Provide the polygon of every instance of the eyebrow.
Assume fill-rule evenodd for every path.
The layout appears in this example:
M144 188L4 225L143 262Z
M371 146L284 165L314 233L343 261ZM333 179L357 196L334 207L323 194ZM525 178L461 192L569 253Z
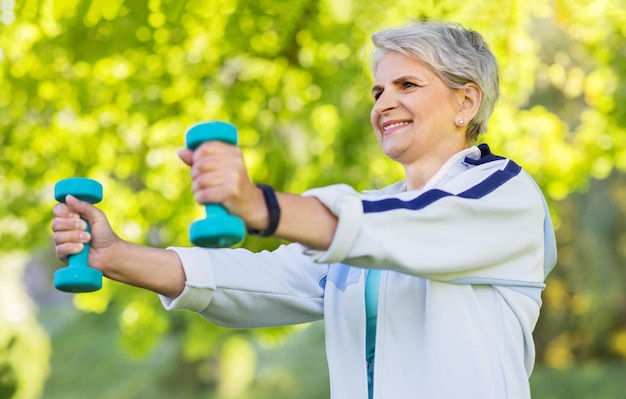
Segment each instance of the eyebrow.
M391 82L393 85L398 85L404 83L408 81L416 81L421 83L425 83L425 81L415 76L409 75L405 75L399 77L395 79ZM374 85L371 90L372 94L380 92L384 89L381 85Z

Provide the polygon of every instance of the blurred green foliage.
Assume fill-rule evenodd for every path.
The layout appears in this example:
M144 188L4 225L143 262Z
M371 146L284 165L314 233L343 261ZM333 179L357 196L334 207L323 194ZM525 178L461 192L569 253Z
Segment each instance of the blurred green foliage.
M110 0L0 0L0 253L23 259L13 253L17 247L37 261L34 270L47 279L60 264L49 251L53 183L62 178L79 175L95 178L104 185L105 197L101 205L122 238L152 246L188 245L187 226L202 213L191 197L188 171L177 158L177 149L183 146L185 129L198 121L220 119L236 124L253 179L292 192L343 181L359 189L383 186L402 177L398 167L382 157L369 127L371 77L362 51L373 31L412 19L431 18L457 21L484 34L500 62L503 97L484 138L496 152L512 157L531 173L549 198L558 231L560 263L550 279L544 298L544 313L536 332L540 360L554 367L570 367L578 358L626 358L625 282L626 237L623 221L626 210L622 173L626 168L626 56L626 6L623 0L542 0L490 2L471 0L368 2L360 0ZM169 381L179 381L181 390L216 392L221 399L244 395L254 370L239 366L256 361L250 342L282 342L291 328L233 331L211 326L196 317L164 313L152 294L107 281L102 291L73 297L75 306L113 324L115 341L97 341L102 350L120 345L131 359L148 359L172 340L178 343L167 372ZM49 342L14 316L16 308L0 304L0 389L16 389L16 398L34 398L48 371L44 365L32 374L10 359L34 356L25 347L9 342L40 343L39 362L48 362ZM253 250L276 247L279 241L248 238L242 245ZM43 289L34 293L44 311L56 308L40 298L60 300ZM48 317L46 327L54 339L55 331L66 331ZM16 280L0 279L0 293ZM24 261L6 263L22 273ZM80 372L80 360L67 369Z
M15 342L15 337L11 337L7 343L6 347L0 348L0 397L5 398L11 398L17 390L18 382L14 368L8 358L8 354Z
M590 362L583 364L574 364L564 369L552 368L544 366L538 366L531 377L531 392L533 398L546 399L587 399L591 398L626 399L623 380L626 373L626 363L614 361Z

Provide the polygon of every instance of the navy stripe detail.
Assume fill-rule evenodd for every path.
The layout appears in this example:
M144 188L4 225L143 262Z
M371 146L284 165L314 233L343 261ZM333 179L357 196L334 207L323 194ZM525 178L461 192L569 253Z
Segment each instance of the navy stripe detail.
M508 181L515 176L521 171L521 167L512 161L510 159L505 168L497 171L481 182L469 189L457 195L460 197L471 199L479 199L490 193Z
M478 145L478 149L479 149L481 153L481 157L487 156L492 154L490 148L487 143L483 143Z
M493 191L520 173L521 167L509 159L505 169L497 171L479 183L467 190L456 195L439 189L430 190L409 201L405 201L395 198L391 198L375 201L362 200L364 213L370 213L381 212L398 209L419 210L424 208L443 198L453 196L469 199L480 199ZM499 156L498 159L504 159Z
M478 159L474 159L467 157L463 160L466 164L475 165L479 165L490 162L504 159L503 157L492 154L490 149L488 145L484 143L479 145L478 146L482 156Z

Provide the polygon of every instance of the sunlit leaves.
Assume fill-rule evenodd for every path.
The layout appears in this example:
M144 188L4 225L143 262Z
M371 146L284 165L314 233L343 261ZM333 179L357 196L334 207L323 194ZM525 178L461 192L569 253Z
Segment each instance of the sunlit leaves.
M600 111L606 113L612 111L615 106L613 96L617 89L618 85L618 78L614 70L606 66L599 66L584 79L583 84L586 102Z
M615 352L622 356L622 357L626 358L626 329L622 329L622 330L617 332L611 339L611 345Z

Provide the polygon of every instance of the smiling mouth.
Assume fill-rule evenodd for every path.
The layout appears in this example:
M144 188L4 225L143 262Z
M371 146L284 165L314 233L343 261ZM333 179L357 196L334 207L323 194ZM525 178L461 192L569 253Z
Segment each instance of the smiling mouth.
M404 126L411 124L409 123L411 122L405 121L401 122L396 122L388 124L383 125L383 129L382 127L383 132L386 132L393 129Z

